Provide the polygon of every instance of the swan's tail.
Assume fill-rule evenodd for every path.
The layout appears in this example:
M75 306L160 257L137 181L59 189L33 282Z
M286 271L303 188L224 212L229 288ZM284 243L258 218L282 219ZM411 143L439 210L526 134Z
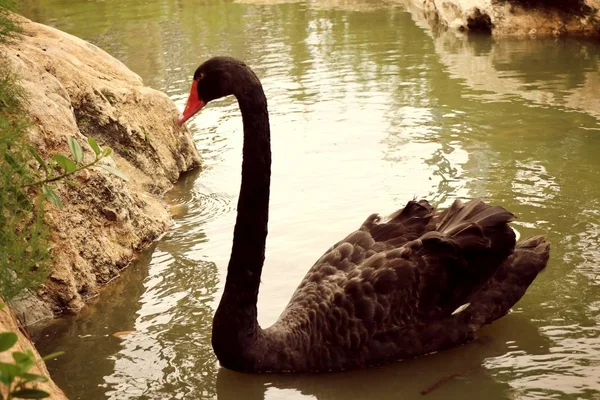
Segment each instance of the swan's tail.
M464 251L475 250L481 250L492 251L497 256L507 256L512 250L515 244L515 237L514 233L507 224L514 220L514 215L502 207L489 205L480 200L473 200L465 204L457 200L448 209L438 215L436 222L436 231L445 236L450 237L453 243Z
M465 204L457 201L449 208L435 217L436 229L422 236L425 265L421 273L421 306L423 310L429 310L433 304L437 305L442 315L453 315L465 310L459 318L467 317L471 325L476 329L505 315L524 294L539 272L545 268L549 257L549 245L543 236L533 237L515 245L515 236L508 223L515 219L513 215L502 207L489 205L480 200L473 200ZM432 316L439 317L440 313Z
M430 318L435 319L450 314L460 306L471 301L472 297L482 288L511 254L515 246L515 234L507 224L514 219L513 215L502 207L489 205L480 200L473 200L465 204L457 200L451 207L435 216L433 221L435 229L421 236L419 241L414 242L415 260L420 266L420 310Z
M538 274L546 267L549 257L550 245L543 236L535 236L518 243L513 254L505 261L488 282L472 299L470 308L471 322L475 328L488 324L508 313L511 308L519 301Z

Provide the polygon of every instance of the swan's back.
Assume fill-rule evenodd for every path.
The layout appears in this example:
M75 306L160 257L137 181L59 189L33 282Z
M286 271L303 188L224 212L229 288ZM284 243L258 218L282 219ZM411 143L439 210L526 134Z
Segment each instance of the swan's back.
M310 269L276 324L264 331L271 344L262 358L263 370L269 370L269 363L294 371L341 370L388 362L428 353L472 340L476 331L482 326L504 315L522 296L535 277L545 266L548 260L549 246L542 237L534 238L515 246L515 234L507 224L515 217L502 207L488 205L477 199L464 204L456 202L448 209L438 214L426 201L412 201L385 221L372 214L360 228L330 248Z

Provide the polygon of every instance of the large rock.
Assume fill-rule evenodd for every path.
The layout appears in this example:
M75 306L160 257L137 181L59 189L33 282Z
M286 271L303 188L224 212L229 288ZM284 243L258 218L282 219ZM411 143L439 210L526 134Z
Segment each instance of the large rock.
M439 25L463 31L474 31L490 33L497 37L510 36L559 36L563 35L584 36L600 36L600 0L585 0L585 4L580 7L562 7L540 6L531 4L543 4L545 1L505 0L403 0L411 5L418 7L434 27ZM576 1L564 0L565 5L570 1L572 5Z
M49 377L49 373L44 362L31 342L19 329L15 317L11 312L8 307L3 307L0 311L0 332L4 332L11 331L17 334L18 338L18 342L8 351L0 353L0 362L10 363L14 363L12 356L12 352L18 351L23 352L30 350L33 352L37 361L36 365L31 368L29 372L44 376ZM66 400L67 398L59 387L51 380L47 382L30 384L29 388L34 387L38 389L43 390L51 395L46 399L55 400Z
M89 299L97 295L99 287L118 276L119 271L133 260L136 252L155 240L170 226L171 219L161 197L184 172L200 165L200 159L188 130L176 126L177 108L166 95L143 85L141 78L116 59L94 45L55 29L23 19L23 38L2 48L17 73L28 98L26 106L32 122L29 135L32 142L42 156L49 157L56 153L69 154L67 139L72 136L85 146L84 162L92 161L95 155L86 144L87 137L94 137L101 146L111 146L115 152L106 162L120 169L128 178L128 183L99 169L78 173L75 187L59 183L56 190L64 203L61 211L46 203L47 221L51 230L53 265L50 277L34 296L25 296L11 305L19 317L26 325L67 309L77 310Z

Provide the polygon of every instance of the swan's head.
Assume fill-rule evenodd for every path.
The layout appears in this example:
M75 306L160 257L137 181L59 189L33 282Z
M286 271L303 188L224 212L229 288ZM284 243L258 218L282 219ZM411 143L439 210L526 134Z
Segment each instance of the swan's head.
M249 85L260 84L258 79L246 64L239 60L229 57L214 57L205 62L195 71L189 97L185 109L177 121L180 126L202 109L207 103L213 100L230 95L237 95L243 92Z

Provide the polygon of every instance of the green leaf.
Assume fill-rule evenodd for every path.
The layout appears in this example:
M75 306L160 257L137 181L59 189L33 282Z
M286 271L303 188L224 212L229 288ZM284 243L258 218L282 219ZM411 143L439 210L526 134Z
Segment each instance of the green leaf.
M64 354L64 352L62 351L57 351L59 352L54 352L47 355L43 357L42 358L43 361L47 361L53 359L54 359Z
M68 137L68 142L71 152L75 159L76 163L80 163L83 159L83 151L80 145L73 137Z
M21 368L23 372L27 371L30 368L35 364L35 357L31 351L25 352L12 352L12 356L16 364Z
M100 167L114 175L124 180L124 181L128 181L128 179L126 175L121 171L116 168L109 166L105 165L101 165Z
M18 163L14 159L9 153L5 153L4 156L5 161L14 169L18 168Z
M14 352L13 351L12 356L14 360L17 364L30 362L31 360L31 358L29 354L21 352Z
M9 385L14 381L15 377L22 373L22 369L18 366L14 364L2 363L0 361L0 382Z
M27 148L29 152L35 159L40 165L44 170L47 175L48 173L48 169L47 165L36 150L31 146L27 146Z
M9 153L5 153L4 155L4 159L15 171L21 175L23 175L23 171L24 172L22 167Z
M17 335L13 332L3 332L5 333L0 333L0 352L6 351L10 348L16 343L18 339Z
M27 399L39 399L46 398L50 396L50 394L44 391L36 389L22 389L20 390L12 393L12 397L16 398Z
M40 375L25 372L20 374L19 373L18 377L21 378L21 383L23 384L31 382L47 382L49 379L47 377Z
M113 151L110 147L108 147L104 149L102 153L102 157L107 157L111 155Z
M53 189L49 186L47 185L43 185L43 193L47 200L51 202L56 208L61 209L62 209L62 203L60 199Z
M96 155L97 156L101 154L102 152L101 148L99 146L94 138L90 137L88 137L88 142L90 146Z
M75 171L77 168L76 164L70 159L62 155L55 155L53 158L64 171L68 173L71 172Z

